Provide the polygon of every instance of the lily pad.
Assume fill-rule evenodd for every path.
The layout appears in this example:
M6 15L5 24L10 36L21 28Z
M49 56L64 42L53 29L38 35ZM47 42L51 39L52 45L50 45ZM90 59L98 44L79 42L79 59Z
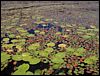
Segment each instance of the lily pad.
M22 53L22 55L23 57L28 56L30 56L30 53L26 52L27 53Z
M34 37L34 34L28 34L27 37Z
M64 63L64 60L62 58L54 57L50 60L54 63L60 63L58 64L63 63Z
M8 42L9 40L9 38L4 38L3 41Z
M37 64L41 61L40 60L39 58L33 58L29 60L29 63L32 65Z
M4 52L1 52L1 62L9 61L7 60L10 59L10 55Z
M39 46L40 48L40 44L39 43L36 43L32 44L29 46L28 47L29 50L36 50Z
M84 62L88 64L92 64L97 60L99 59L95 56L91 56L91 57L85 59Z
M48 57L49 53L50 52L45 51L41 51L39 54L39 55L44 57Z
M26 73L26 72L18 70L16 71L11 75L25 75Z
M59 60L59 58L64 58L66 54L65 52L60 52L56 54L55 53L55 58L56 56Z
M81 36L85 39L90 39L91 37L92 36L85 35Z
M39 69L35 70L34 75L41 75L41 71L42 70Z
M15 35L14 34L10 34L9 37L11 38L15 38Z
M22 60L22 56L20 55L13 55L12 58L13 60L18 61Z
M54 63L52 67L53 69L57 69L62 65L58 63Z
M29 69L29 64L24 63L18 67L18 70L25 72Z
M52 47L55 46L55 43L51 42L46 45Z
M49 47L43 50L46 51L49 53L53 52L53 48L49 48Z
M29 71L28 72L27 70L26 75L33 75L33 73Z
M22 59L24 61L30 61L31 58L32 60L32 56L23 56Z
M69 47L67 48L66 49L66 53L73 54L75 50L74 48Z
M37 33L41 32L38 30L33 31L36 33Z
M81 56L85 54L85 49L83 48L78 48L74 53L74 55L79 56Z

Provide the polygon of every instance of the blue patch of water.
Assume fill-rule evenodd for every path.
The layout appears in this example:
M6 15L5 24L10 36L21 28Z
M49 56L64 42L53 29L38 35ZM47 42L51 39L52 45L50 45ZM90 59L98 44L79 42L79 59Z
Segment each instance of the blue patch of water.
M27 31L31 34L35 34L34 30L32 29L31 29Z

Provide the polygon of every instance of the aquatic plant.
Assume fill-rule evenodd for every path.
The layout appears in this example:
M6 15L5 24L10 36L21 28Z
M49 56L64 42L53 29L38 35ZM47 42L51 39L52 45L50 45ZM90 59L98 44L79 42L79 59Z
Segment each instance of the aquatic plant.
M12 58L13 60L18 61L22 60L22 56L20 55L13 55Z
M25 64L20 65L17 69L19 69L15 71L12 75L25 75L29 73L30 72L25 72L29 69L29 65L24 63ZM31 72L31 74L32 74L32 73Z
M51 58L51 61L54 63L64 63L64 60L61 58L55 57L55 56Z
M48 45L46 46L51 47L55 46L55 43L51 42L46 44Z
M96 56L91 56L87 58L84 60L85 63L89 64L93 64L97 61L95 60L98 60L98 57Z

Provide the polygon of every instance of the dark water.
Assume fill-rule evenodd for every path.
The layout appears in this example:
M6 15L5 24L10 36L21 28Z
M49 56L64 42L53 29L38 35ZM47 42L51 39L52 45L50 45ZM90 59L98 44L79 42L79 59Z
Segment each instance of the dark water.
M40 69L42 70L46 68L48 69L49 67L49 63L45 63L41 62L37 64L33 65L31 65L28 63L30 62L24 61L17 61L16 67L17 67L23 64L24 63L26 63L29 64L30 68L29 66L28 72L29 71L34 72L35 70ZM7 67L1 72L1 76L6 75L11 75L12 72L14 72L14 68L15 66L13 64L14 60L10 61L12 62L9 62Z

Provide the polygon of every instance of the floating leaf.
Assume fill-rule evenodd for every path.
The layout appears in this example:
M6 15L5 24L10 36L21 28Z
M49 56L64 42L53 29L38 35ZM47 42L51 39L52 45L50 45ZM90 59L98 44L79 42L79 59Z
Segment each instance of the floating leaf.
M22 56L20 55L13 55L12 58L13 60L18 61L22 60Z
M29 69L29 64L24 63L18 67L18 70L25 72Z
M50 60L54 63L64 63L64 60L61 58L54 57Z
M37 33L41 32L38 30L33 31L36 33Z
M29 60L29 63L33 65L39 63L40 61L40 59L38 58L33 58Z
M65 50L69 52L74 52L74 48L69 47Z
M23 56L22 59L24 61L30 61L31 58L32 60L32 56Z
M49 47L43 50L46 51L49 53L53 52L53 48L49 48Z
M35 70L34 75L41 75L41 71L42 70L39 69Z
M29 65L24 63L24 64L21 65L17 68L19 69L12 74L14 75L27 75L27 72L25 72L29 69ZM28 73L29 75L29 70ZM32 74L32 73L31 72L31 74Z
M39 55L44 57L48 57L49 53L50 52L45 51L41 51L39 54Z
M11 75L26 75L26 72L18 70L16 71Z
M54 63L52 67L54 69L58 69L61 65L62 64L56 63L57 64Z
M9 38L3 38L3 41L8 42L9 40Z
M81 36L85 39L90 39L91 37L92 36L85 35Z
M27 70L26 75L33 75L33 73L29 71L28 72Z
M10 55L4 52L1 52L1 62L9 61L7 60L10 59Z
M46 45L52 47L55 46L55 43L51 42Z
M99 59L95 56L91 56L91 57L85 59L84 62L88 64L92 64L97 60Z
M27 52L26 53L22 53L22 55L23 57L28 56L31 54Z
M55 57L62 58L64 58L66 54L65 52L60 52L56 54L55 53Z
M34 34L29 34L26 36L30 37L34 37Z
M15 35L14 34L10 34L9 37L10 38L15 38Z
M36 50L39 46L40 48L40 44L38 43L33 43L35 44L31 44L28 48L30 50Z
M85 53L85 49L83 48L78 48L74 53L74 55L79 56L81 56L85 54L84 51Z

